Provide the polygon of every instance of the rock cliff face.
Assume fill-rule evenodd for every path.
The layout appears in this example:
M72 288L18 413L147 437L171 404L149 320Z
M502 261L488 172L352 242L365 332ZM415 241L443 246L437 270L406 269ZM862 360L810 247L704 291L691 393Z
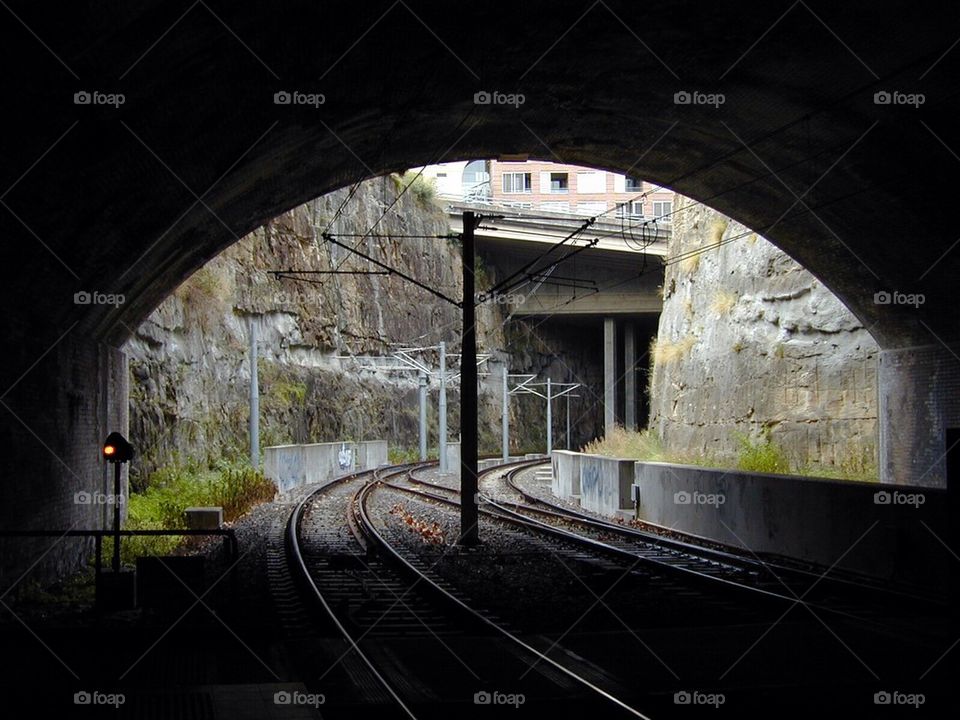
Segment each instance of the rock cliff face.
M371 264L322 239L325 230L374 257L455 299L462 297L459 241L438 237L449 233L445 216L426 193L408 191L388 210L402 186L395 176L366 181L351 196L348 188L316 199L290 211L259 228L199 270L159 306L126 343L131 373L130 432L140 456L133 477L139 483L154 468L188 455L205 462L227 455L246 453L249 385L248 336L251 321L258 326L261 406L261 444L383 438L396 448L416 448L418 428L417 375L387 372L352 358L386 358L400 345L424 347L446 340L450 354L458 352L460 316L457 308L393 275L349 274L300 275L305 281L277 279L269 270L370 270ZM481 451L497 452L500 444L500 369L506 362L511 372L549 373L560 381L571 368L585 376L595 372L579 354L575 336L533 331L518 323L504 324L503 307L486 303L478 308L478 350L491 354L481 385ZM545 409L533 397L512 399L510 440L514 451L543 450ZM599 412L587 408L580 424L579 443L595 432ZM437 446L436 382L432 383L429 404L430 445ZM448 391L450 437L456 439L459 423L456 388ZM387 211L372 237L359 239ZM330 225L342 203L344 211Z
M877 345L856 318L812 275L771 244L713 210L678 197L670 258L698 249L706 250L667 266L664 284L664 306L653 356L650 427L658 431L670 451L731 457L737 450L737 433L757 436L766 430L782 446L795 469L814 466L852 470L875 464L877 427Z

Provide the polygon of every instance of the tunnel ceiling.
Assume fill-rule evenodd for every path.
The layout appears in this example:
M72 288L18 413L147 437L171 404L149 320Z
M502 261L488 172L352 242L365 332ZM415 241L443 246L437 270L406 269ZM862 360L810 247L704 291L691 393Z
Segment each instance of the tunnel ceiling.
M10 2L1 31L6 105L2 173L5 329L16 338L39 326L51 338L76 321L91 334L118 343L188 274L261 223L313 197L372 175L426 163L515 153L633 173L706 203L757 230L813 272L853 310L885 348L960 340L953 286L959 259L953 179L960 166L957 87L960 65L960 7L950 4L919 10L914 3L741 2L731 3L530 2L514 4L425 2L228 3L129 2L105 5ZM127 302L119 307L74 305L73 293L82 290L123 293ZM521 106L475 105L474 94L482 90L524 94ZM922 307L874 304L880 290L925 294ZM279 91L324 94L317 107L274 104ZM75 104L75 92L123 93L123 105ZM683 92L723 93L722 105L676 104L675 94ZM878 92L924 94L923 105L875 103Z

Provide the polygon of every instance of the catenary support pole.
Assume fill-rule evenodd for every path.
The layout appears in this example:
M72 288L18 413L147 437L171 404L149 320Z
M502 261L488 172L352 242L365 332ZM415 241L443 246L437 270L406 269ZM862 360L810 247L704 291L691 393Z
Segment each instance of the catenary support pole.
M249 352L250 374L249 421L250 461L253 469L259 469L260 465L259 436L259 397L258 374L258 344L256 319L252 315L249 319L249 339L250 345Z
M439 468L441 473L447 472L447 409L446 386L446 351L445 342L441 341L439 344L439 377L440 381L438 411L438 420Z
M461 531L459 543L470 547L479 543L477 494L478 490L477 468L478 462L478 377L475 320L475 271L474 232L479 219L473 212L467 211L463 213L462 256L463 293L462 312L461 381L460 388L461 408L460 485Z
M552 392L551 379L547 377L546 384L546 452L547 456L551 455L553 447L552 432Z
M501 423L502 435L502 460L505 464L509 459L509 400L508 369L505 363L502 372L502 419Z
M421 461L427 460L427 401L428 379L427 374L421 371L419 375L419 456Z

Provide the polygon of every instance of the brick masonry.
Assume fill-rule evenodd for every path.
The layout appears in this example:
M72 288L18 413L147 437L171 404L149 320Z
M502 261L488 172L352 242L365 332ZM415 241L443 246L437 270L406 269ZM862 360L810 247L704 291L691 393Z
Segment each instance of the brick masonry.
M881 421L881 475L884 482L939 487L946 486L946 429L960 427L960 348L950 349L943 345L919 347L885 350L880 353L879 376L879 398Z
M0 461L0 470L4 479L0 493L0 527L4 530L41 530L94 529L105 527L112 510L106 504L78 502L77 492L112 494L112 472L101 459L100 447L107 434L114 429L126 434L128 417L127 398L128 386L126 357L120 350L83 338L79 332L74 336L71 332L21 378L3 399L6 417L0 428L0 441L6 450ZM0 592L13 585L34 562L40 561L20 583L47 582L82 566L92 555L93 541L76 538L4 538L0 540ZM127 471L122 473L125 493Z

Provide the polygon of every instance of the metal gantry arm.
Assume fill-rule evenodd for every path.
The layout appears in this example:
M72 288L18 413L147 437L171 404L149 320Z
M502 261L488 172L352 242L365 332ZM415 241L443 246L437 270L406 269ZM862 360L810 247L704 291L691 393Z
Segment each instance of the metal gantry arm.
M572 392L581 386L581 383L557 383L548 378L544 383L534 383L527 379L513 390L511 394L518 394L522 393L536 395L546 401L546 452L549 456L553 449L552 406L552 401L563 396L570 397ZM567 443L569 447L569 402L567 408ZM543 392L536 389L540 387L544 388Z
M545 382L537 383L533 382L538 376L534 374L509 374L505 365L502 370L502 460L507 463L509 456L509 395L531 394L546 400L547 406L546 446L548 456L552 451L553 447L552 426L552 401L565 395L568 399L567 408L567 443L568 449L570 444L570 416L569 397L580 397L571 393L582 385L579 383L554 383L549 377ZM511 378L516 383L511 387ZM543 392L535 388L544 388ZM558 393L553 391L559 387Z

